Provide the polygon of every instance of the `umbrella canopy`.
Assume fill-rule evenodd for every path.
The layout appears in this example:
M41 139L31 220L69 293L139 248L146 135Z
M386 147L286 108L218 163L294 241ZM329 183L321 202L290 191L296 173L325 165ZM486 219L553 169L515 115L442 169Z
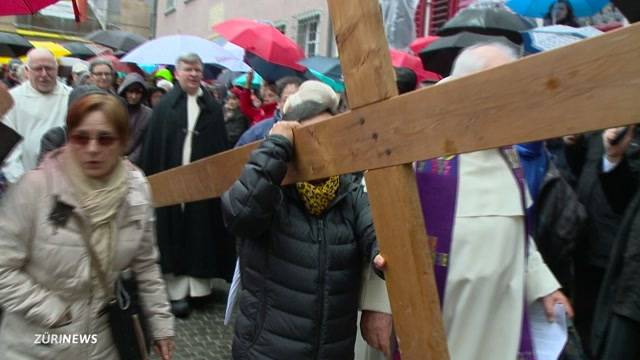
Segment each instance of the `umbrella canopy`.
M220 73L216 79L216 82L223 84L226 86L230 86L234 80L244 74L241 72L235 72L225 69ZM255 77L258 74L254 74L254 79Z
M524 18L502 7L495 7L485 8L466 8L459 12L455 17L450 20L439 30L438 35L445 36L453 35L462 32L468 32L496 36L502 36L506 37L513 42L520 44L522 40L520 33L535 27L535 24Z
M523 45L526 52L533 53L555 49L581 40L602 34L603 32L593 27L585 27L577 28L561 25L553 25L544 27L536 28L523 33Z
M345 87L344 82L325 75L313 69L309 69L309 72L314 76L320 81L328 85L336 92L340 93L344 93L345 91Z
M414 55L398 50L394 49L390 49L390 54L393 67L398 67L407 68L411 70L416 74L418 82L429 81L437 81L441 79L441 76L433 72L424 70L422 62L420 58Z
M242 60L216 43L196 36L188 35L172 35L158 38L147 42L136 48L122 58L122 61L140 64L175 64L177 58L181 55L188 53L194 53L199 55L205 64L217 64L227 68L233 71L249 71L250 69Z
M81 63L87 66L88 69L89 64L88 62L82 59L73 57L62 57L58 59L58 62L60 66L73 67L76 63Z
M49 50L57 58L71 55L71 52L59 44L53 42L45 41L29 41L35 48L40 48Z
M57 2L59 0L2 0L0 3L0 16L15 15L28 15L37 13L40 10L44 8Z
M227 40L241 47L246 51L255 55L270 63L292 69L298 71L306 71L304 67L297 63L304 58L304 53L298 46L298 45L274 27L268 24L258 22L254 20L244 19L239 19L228 20L213 26L213 29Z
M509 0L506 4L507 6L517 13L524 16L542 18L548 13L551 7L557 0ZM609 3L609 0L568 0L575 16L580 17L586 17L591 16L599 12L603 7Z
M30 50L34 47L32 44L21 36L13 33L0 32L0 56L5 57L17 57L25 55Z
M100 54L100 48L94 45L88 43L76 42L67 42L61 44L64 48L71 52L70 57L85 59L93 57Z
M439 38L438 36L425 36L427 37L422 37L418 38L412 42L409 46L413 53L417 54L422 50L428 46Z
M286 76L296 76L304 78L303 72L298 71L286 66L284 66L269 62L260 57L249 52L245 53L245 62L251 66L255 71L257 73L261 75L263 79L269 82L274 82Z
M148 40L140 35L124 31L114 30L99 30L87 35L85 38L98 44L106 46L115 50L119 50L127 52L132 50Z
M338 58L329 57L321 56L314 56L309 58L306 58L298 62L300 64L312 70L313 70L333 79L340 80L342 76L341 64Z
M233 85L247 88L247 74L243 74L234 79L232 82ZM255 72L251 83L251 87L254 89L259 89L263 81L262 77L258 74L256 73Z
M504 36L493 36L464 32L450 36L442 37L423 50L419 54L425 68L435 72L444 77L450 75L452 66L455 59L461 51L465 48L476 44L490 42L499 42L509 46L516 46Z

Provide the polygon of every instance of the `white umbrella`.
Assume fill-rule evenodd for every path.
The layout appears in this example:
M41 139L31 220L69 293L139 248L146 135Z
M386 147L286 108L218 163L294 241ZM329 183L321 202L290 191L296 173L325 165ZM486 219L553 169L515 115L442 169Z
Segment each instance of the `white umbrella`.
M161 64L168 65L175 64L176 59L180 56L189 53L194 53L199 55L205 64L216 64L225 67L232 71L237 71L246 72L250 70L249 66L245 64L242 60L227 50L211 41L196 36L188 35L173 35L161 37L147 42L139 46L123 57L121 61L139 64Z

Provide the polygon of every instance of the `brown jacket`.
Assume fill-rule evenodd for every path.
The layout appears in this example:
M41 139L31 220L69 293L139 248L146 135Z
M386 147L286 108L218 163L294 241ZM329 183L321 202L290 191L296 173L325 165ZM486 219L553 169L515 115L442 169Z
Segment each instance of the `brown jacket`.
M0 352L3 358L20 359L117 359L105 315L99 316L101 304L93 298L90 277L90 261L82 234L88 223L74 196L73 191L61 169L59 157L64 148L51 154L38 169L28 172L18 183L11 187L0 205L0 302L5 310L0 327ZM148 184L142 172L127 162L130 189L117 216L118 238L115 247L113 265L109 281L113 283L120 271L129 268L136 274L142 305L146 312L153 337L157 339L174 335L173 321L165 288L157 262L158 253L155 242L153 210ZM63 343L52 341L54 335L68 334L97 335L96 344ZM73 207L64 226L50 218L55 203L63 203ZM71 312L72 324L55 329L50 328L63 314L68 307ZM42 341L45 334L50 336L50 345L34 344Z

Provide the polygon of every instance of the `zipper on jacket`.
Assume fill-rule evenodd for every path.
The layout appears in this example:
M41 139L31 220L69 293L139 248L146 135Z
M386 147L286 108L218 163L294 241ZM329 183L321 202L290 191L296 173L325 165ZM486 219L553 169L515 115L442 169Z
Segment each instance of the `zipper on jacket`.
M318 286L320 290L319 305L318 311L319 319L314 355L314 359L319 359L322 337L323 339L322 333L324 324L325 280L327 272L325 268L326 266L326 257L327 247L324 228L324 222L321 218L318 222L319 222L318 236L319 240L319 266L320 276Z

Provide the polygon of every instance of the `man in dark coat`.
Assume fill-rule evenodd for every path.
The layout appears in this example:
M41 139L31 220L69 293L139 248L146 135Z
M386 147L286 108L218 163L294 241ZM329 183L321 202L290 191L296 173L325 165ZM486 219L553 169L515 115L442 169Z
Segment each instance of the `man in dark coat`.
M622 219L621 213L613 210L607 201L605 193L605 187L601 182L599 172L603 157L605 155L601 130L575 138L565 137L567 162L577 181L576 192L588 215L584 237L576 240L575 283L575 308L576 312L575 325L582 339L585 350L589 353L593 351L590 342L596 300L609 263L612 249L616 246L616 235L619 231ZM626 151L627 158L633 169L640 169L640 136L635 133L635 140Z
M141 156L144 136L152 110L142 103L147 94L147 88L142 76L136 73L130 73L124 79L118 90L118 95L121 96L126 103L129 116L129 130L130 138L125 153L130 161L139 166Z
M161 256L161 266L166 280L173 311L176 316L186 316L189 311L188 297L202 297L210 294L212 278L231 279L235 257L235 246L223 223L219 199L214 199L160 208L156 210L157 219L156 224L158 243ZM176 65L176 75L178 82L172 91L165 95L152 113L144 143L141 166L148 176L172 168L227 150L229 147L221 108L201 86L203 63L197 54L189 54L179 58Z
M287 164L293 157L294 142L292 130L300 124L290 121L280 121L274 125L271 134L251 156L240 177L222 197L225 220L231 230L239 239L240 265L243 289L241 293L232 351L235 360L280 359L309 359L344 360L353 359L359 295L363 264L371 264L376 257L376 265L380 265L374 229L367 196L361 183L351 175L336 176L312 182L303 182L287 186L280 185L287 171ZM308 81L301 86L299 93L290 97L284 109L285 119L316 120L329 117L338 107L339 98L329 87L316 81Z
M614 211L624 215L621 227L611 254L611 258L598 299L594 320L592 341L594 358L603 360L640 359L640 272L640 196L638 178L638 172L634 170L630 163L627 149L633 141L635 131L630 131L618 145L611 145L611 140L615 138L620 129L609 129L602 135L606 155L602 160L602 170L600 176L607 199Z

